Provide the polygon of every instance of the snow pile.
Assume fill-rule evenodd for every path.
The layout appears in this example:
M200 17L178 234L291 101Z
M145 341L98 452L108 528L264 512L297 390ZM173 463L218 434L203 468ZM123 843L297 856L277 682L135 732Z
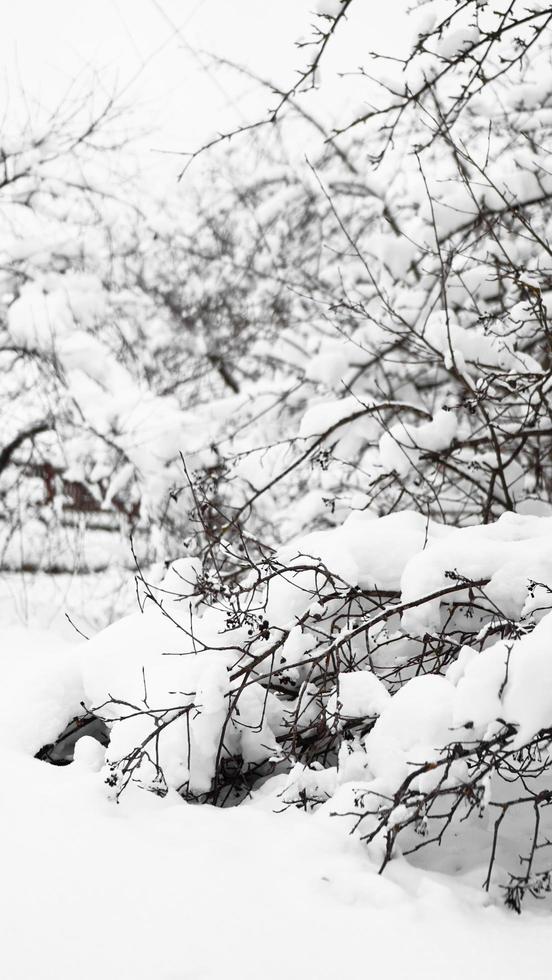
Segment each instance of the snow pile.
M341 673L338 678L336 692L332 694L328 702L328 714L334 716L340 722L361 718L376 717L382 713L390 694L380 680L371 671L365 670L348 673Z
M411 468L416 468L419 457L419 451L437 452L447 449L451 444L457 432L457 419L453 414L440 409L435 415L432 421L418 426L414 426L402 423L398 423L382 436L379 443L380 459L383 466L390 471L394 470L402 476L406 476Z
M507 514L493 524L458 529L425 520L417 513L404 511L380 519L369 513L352 515L341 526L296 540L271 558L259 580L250 575L242 584L250 612L241 613L237 591L214 595L207 568L195 557L175 562L159 585L145 585L145 608L102 631L89 641L39 654L24 651L15 662L9 633L4 644L10 669L4 743L32 755L56 738L84 710L107 726L110 741L105 751L86 740L76 751L77 765L100 774L106 797L118 801L142 788L162 797L177 793L188 800L237 803L253 791L280 807L341 815L344 830L353 829L366 841L374 866L387 866L391 857L417 853L416 834L429 845L435 833L450 831L459 863L468 863L473 840L478 840L480 882L492 849L493 807L515 808L517 780L523 780L529 794L526 804L542 799L548 731L552 729L552 682L549 652L552 635L551 518ZM506 837L491 860L493 889L506 887L512 845ZM546 881L542 860L523 887L530 892ZM514 812L522 835L529 832L531 805ZM516 588L505 587L515 569Z
M84 692L78 654L73 644L44 631L11 627L0 632L0 650L2 681L0 697L0 739L2 746L16 749L33 756L46 744L54 741L72 719L81 714Z
M427 323L424 336L427 342L437 351L444 356L445 363L449 366L455 364L459 371L472 370L477 366L497 367L503 370L512 370L522 372L541 371L540 365L532 358L519 351L512 350L506 339L487 334L480 329L465 330L456 320L451 319L443 312L432 314Z
M455 529L442 541L430 542L425 550L412 558L405 566L401 577L402 599L410 603L441 590L457 575L459 580L485 580L485 596L505 615L517 620L521 617L531 583L536 582L552 587L552 519L548 517L524 516L506 512L497 522L484 526ZM408 628L422 630L439 624L440 599L423 602L419 609L408 612Z
M468 881L459 876L456 890L451 892L443 875L414 873L405 865L392 878L375 875L359 844L343 836L336 822L292 812L272 814L267 800L232 811L186 805L176 797L129 799L116 809L104 802L102 776L77 764L65 768L51 767L3 751L1 863L4 883L0 904L3 927L2 958L8 980L66 980L76 974L84 980L95 980L99 973L131 980L176 980L184 977L217 980L224 974L256 980L261 966L267 980L281 977L281 958L267 955L276 931L289 929L289 922L302 923L286 940L286 959L291 970L329 980L344 969L353 971L366 956L367 943L374 962L384 963L392 947L395 973L419 980L427 975L429 949L433 972L460 980L474 967L490 976L497 971L507 980L527 969L536 980L544 980L550 953L549 924L540 916L529 914L514 922L508 913L473 900ZM246 940L229 909L229 882L234 906L247 916ZM55 909L56 930L44 909ZM328 941L338 929L339 943Z

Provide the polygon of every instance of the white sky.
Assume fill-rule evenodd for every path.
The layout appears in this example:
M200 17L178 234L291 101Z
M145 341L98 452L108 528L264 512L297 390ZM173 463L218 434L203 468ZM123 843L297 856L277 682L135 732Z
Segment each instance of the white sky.
M297 51L293 42L308 35L316 0L111 0L0 0L1 23L0 50L4 72L4 87L13 103L22 87L52 108L76 74L94 70L99 87L122 90L143 126L156 127L156 134L147 138L148 150L161 149L191 150L218 131L224 131L259 114L274 104L269 92L260 93L247 79L215 65L205 72L200 51L209 50L244 65L283 86L292 82L294 69L304 64L309 51ZM404 0L356 0L348 24L343 26L326 62L326 78L341 70L353 70L366 61L370 49L396 53L405 34ZM348 98L347 92L362 92L358 80L340 85L336 99ZM320 109L327 111L333 89L328 85Z

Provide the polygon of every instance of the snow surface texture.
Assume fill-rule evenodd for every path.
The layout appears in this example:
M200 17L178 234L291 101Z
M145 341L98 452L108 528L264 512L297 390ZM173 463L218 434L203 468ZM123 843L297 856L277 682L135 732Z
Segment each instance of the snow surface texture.
M4 572L0 577L0 621L3 627L28 627L32 629L52 629L55 635L70 640L76 640L75 626L87 636L92 635L107 624L134 610L136 606L136 592L133 580L114 564L102 574L63 574L52 576L45 572L30 574Z
M531 913L519 918L486 902L460 875L455 884L437 872L420 873L399 861L385 877L379 876L359 843L345 836L340 823L322 814L272 813L274 798L260 792L253 803L229 810L186 804L173 793L163 800L135 789L117 807L106 800L103 776L97 772L98 754L82 750L69 768L51 767L31 758L26 750L50 732L50 693L38 686L30 707L27 674L25 697L19 671L5 674L5 698L23 718L18 744L6 744L3 729L0 845L3 885L0 903L2 976L9 980L93 980L100 975L126 980L217 980L222 976L256 978L315 976L329 980L368 961L374 971L389 970L397 978L519 977L523 972L537 980L547 978L552 942L547 918ZM25 665L38 656L50 665L52 685L70 713L76 691L58 681L62 661L69 672L74 651L47 635L2 633L3 667L17 658Z

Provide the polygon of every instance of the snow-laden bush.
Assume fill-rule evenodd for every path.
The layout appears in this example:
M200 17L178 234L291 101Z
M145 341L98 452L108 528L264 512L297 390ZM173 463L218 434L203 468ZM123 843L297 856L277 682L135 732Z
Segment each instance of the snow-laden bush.
M252 560L245 538L241 553L220 547L219 563L210 567L191 557L177 561L157 587L141 583L145 609L107 628L83 648L84 704L111 729L105 771L110 791L116 799L131 780L159 794L175 789L188 799L223 804L242 800L261 777L276 773L277 804L326 809L341 816L369 843L372 855L383 868L395 853L411 854L433 842L445 842L461 866L487 861L485 884L506 884L508 901L517 906L526 890L537 894L549 887L548 806L552 798L549 776L552 703L549 648L552 637L552 519L506 513L496 523L460 529L427 521L417 512L405 511L380 518L357 511L340 527L308 535L274 554ZM511 863L524 845L520 870Z
M520 2L489 4L430 3L431 17L416 25L411 56L384 85L380 100L340 127L315 165L283 170L242 190L259 230L251 276L287 284L295 297L287 327L248 334L247 356L259 366L244 375L231 401L218 401L217 428L204 434L209 462L184 451L180 487L172 493L186 541L163 579L137 571L142 611L109 627L81 649L85 708L110 729L104 778L114 799L132 782L161 794L175 790L189 800L222 804L241 801L271 776L275 805L327 811L363 838L381 870L398 854L426 862L441 844L441 867L478 874L486 890L503 887L508 905L518 910L527 894L540 897L551 889L550 832L552 717L552 505L549 310L552 298L550 145L552 96L549 68L552 7ZM354 16L355 3L323 4L311 66L269 117L277 123L315 77L328 45ZM253 295L262 309L274 311L276 292L264 288Z

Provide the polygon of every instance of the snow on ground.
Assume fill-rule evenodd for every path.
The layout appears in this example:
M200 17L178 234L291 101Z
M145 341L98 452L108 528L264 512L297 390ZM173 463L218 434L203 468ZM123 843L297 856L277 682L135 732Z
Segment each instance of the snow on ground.
M118 805L108 800L95 753L77 752L77 761L66 767L52 767L28 754L50 696L71 706L80 697L77 672L71 673L71 663L78 660L77 648L49 634L20 629L0 632L4 682L0 710L0 755L3 777L0 788L2 884L0 906L2 977L6 980L96 980L202 980L206 978L334 978L339 976L385 974L395 980L426 978L516 978L523 974L535 980L549 976L552 935L546 914L530 909L519 917L494 904L466 878L451 879L396 862L380 877L360 844L346 835L343 823L321 814L274 813L275 792L260 792L252 803L229 809L190 805L172 793L163 800L132 787ZM59 697L61 679L68 689ZM33 696L30 679L37 678Z
M364 969L398 978L518 977L523 970L534 979L547 976L552 940L547 919L530 913L520 918L501 910L470 905L459 887L456 894L436 878L393 875L378 878L359 845L345 839L337 826L292 811L280 816L255 806L226 810L188 805L173 799L162 802L143 794L116 807L106 801L100 776L75 767L55 768L8 753L4 755L2 861L4 885L1 902L3 976L8 980L86 980L101 976L121 980L182 980L186 978L335 977Z
M77 636L75 626L88 636L136 608L136 595L134 578L127 570L114 566L98 574L50 574L43 572L29 574L22 572L3 572L0 576L0 623L2 627L26 627L52 630L55 635L73 641Z

